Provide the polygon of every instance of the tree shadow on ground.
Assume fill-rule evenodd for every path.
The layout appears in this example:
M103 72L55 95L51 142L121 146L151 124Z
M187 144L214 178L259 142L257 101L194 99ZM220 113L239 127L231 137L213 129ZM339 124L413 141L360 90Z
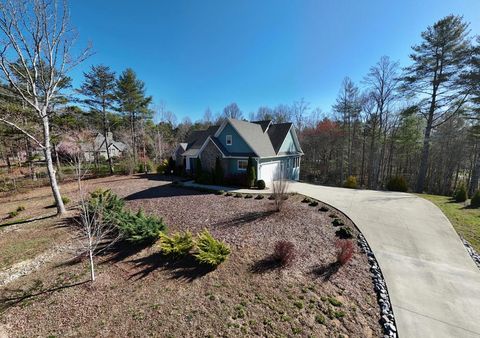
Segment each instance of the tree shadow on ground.
M329 281L332 276L337 273L341 266L338 262L333 262L331 263L322 265L314 267L312 270L312 274L323 279L323 281Z
M136 266L135 267L141 269L129 277L134 280L142 279L146 277L154 271L159 269L165 271L169 274L171 279L184 280L182 281L191 282L203 276L214 270L212 267L198 263L193 256L189 255L182 257L175 257L163 255L161 252L157 252L148 256L128 261Z
M254 211L248 212L230 219L219 222L213 224L214 226L223 227L231 227L244 225L256 221L260 221L267 218L276 213L276 210L267 210L265 211Z
M54 218L58 215L54 214L48 214L50 215L46 215L32 218L28 219L23 219L13 220L9 222L2 223L0 224L0 228L3 227L7 226L24 224L33 222L47 219L52 218ZM7 217L2 220L2 222L6 220L7 220L11 219Z
M275 259L271 256L270 256L256 262L250 266L249 271L253 273L260 274L276 270L278 270L282 267L280 263Z
M191 189L187 189L168 184L168 185L153 187L134 193L123 198L128 201L132 200L145 199L162 198L178 196L186 196L207 194L211 192L202 192L195 190Z
M82 285L91 282L88 280L69 284L65 284L48 288L44 288L40 286L33 286L29 289L25 290L21 289L4 289L3 294L9 294L8 296L0 298L0 314L9 308L28 300L33 300L43 295L44 295L65 289L74 287Z

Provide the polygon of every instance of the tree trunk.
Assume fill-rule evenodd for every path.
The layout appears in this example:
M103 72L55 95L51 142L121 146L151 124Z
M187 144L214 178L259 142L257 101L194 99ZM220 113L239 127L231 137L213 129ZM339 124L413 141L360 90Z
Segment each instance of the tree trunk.
M56 145L54 142L52 145L54 151L56 163L57 173L57 175L61 181L63 175L62 173L60 161Z
M103 124L104 140L106 149L107 157L107 158L109 165L110 174L113 175L114 171L112 159L110 155L108 140L108 129L106 112L105 107L105 101L103 101Z
M55 201L56 202L57 212L58 215L62 215L66 213L66 210L62 200L55 173L55 171L52 159L50 137L50 129L49 122L48 118L45 112L43 119L44 147L45 145L44 151L48 174L49 176L50 184Z
M475 159L475 163L472 171L472 175L470 181L468 193L469 193L469 196L473 196L473 195L478 188L479 181L480 175L480 154L476 154Z
M93 254L91 248L89 251L90 270L91 276L91 281L94 282L95 280L94 262L93 258Z

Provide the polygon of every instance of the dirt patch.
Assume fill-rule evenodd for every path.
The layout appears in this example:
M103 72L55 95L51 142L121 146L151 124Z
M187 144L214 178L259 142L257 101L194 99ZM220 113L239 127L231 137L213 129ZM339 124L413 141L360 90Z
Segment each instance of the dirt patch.
M232 255L214 272L199 266L190 256L182 260L171 261L162 256L155 247L117 246L116 251L98 258L98 279L93 286L89 283L81 283L89 278L87 262L68 261L68 257L62 256L56 262L48 263L37 271L16 280L0 291L5 304L0 324L11 328L11 336L156 336L160 337L237 336L324 336L381 337L379 311L365 256L357 253L349 264L333 271L329 270L335 260L335 228L331 223L330 212L319 212L319 208L300 203L300 197L290 198L281 213L272 213L271 201L218 196L162 185L166 183L132 177L118 182L93 184L111 187L127 200L127 207L135 211L139 208L164 218L170 231L187 230L197 233L206 227L217 237L226 241L232 247ZM295 263L284 271L275 268L255 269L270 255L276 240L288 240L294 242L297 253ZM342 215L338 214L348 226L353 226Z

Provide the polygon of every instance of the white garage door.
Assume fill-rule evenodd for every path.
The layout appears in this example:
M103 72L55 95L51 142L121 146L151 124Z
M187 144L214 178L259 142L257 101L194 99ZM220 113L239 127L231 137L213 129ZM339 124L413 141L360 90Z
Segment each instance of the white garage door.
M278 170L280 166L280 162L274 162L272 163L268 163L260 164L259 169L259 178L257 179L261 179L264 180L267 184L273 181L273 180L278 172Z

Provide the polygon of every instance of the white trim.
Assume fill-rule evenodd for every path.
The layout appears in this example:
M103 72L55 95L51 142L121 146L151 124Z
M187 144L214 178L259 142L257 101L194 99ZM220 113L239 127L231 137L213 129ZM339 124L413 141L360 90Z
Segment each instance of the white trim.
M246 160L240 159L242 160L237 160L237 171L247 171L248 165L248 160ZM239 162L247 162L247 167L243 169L244 168L240 168L239 164L241 163Z

